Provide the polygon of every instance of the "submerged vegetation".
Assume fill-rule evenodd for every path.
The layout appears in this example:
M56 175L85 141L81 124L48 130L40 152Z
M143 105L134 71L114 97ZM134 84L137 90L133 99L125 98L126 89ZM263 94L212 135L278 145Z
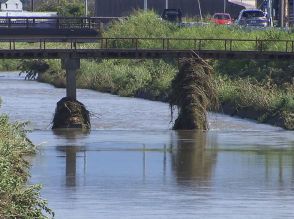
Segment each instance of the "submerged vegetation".
M42 200L39 195L40 185L26 185L29 177L28 171L30 166L25 156L32 155L35 153L35 148L30 141L26 138L24 130L24 124L17 123L11 124L8 121L8 117L0 114L0 218L52 218L54 215L52 211L47 207L46 201Z
M280 62L276 61L230 60L206 60L214 69L213 79L217 89L218 97L220 101L220 111L234 115L255 119L259 121L281 126L288 129L293 129L294 120L293 115L294 101L294 65L289 61ZM167 101L171 90L172 81L178 71L178 64L176 60L101 60L83 60L77 78L77 85L82 88L88 88L125 96L134 96L157 100ZM104 37L159 37L182 38L209 38L258 39L283 40L294 39L294 34L277 29L265 30L245 30L235 26L229 27L212 25L193 27L180 27L164 21L160 21L155 13L150 11L145 13L138 11L126 20L114 22L103 34ZM44 73L38 75L38 80L54 84L59 87L65 87L65 72L61 69L60 62L56 60L47 60L49 67ZM269 42L265 47L281 51L284 45L274 42ZM245 43L232 46L236 49L252 49L255 44ZM182 48L192 47L188 41L177 42L177 47ZM142 46L146 48L156 46L154 41L146 41ZM128 46L113 42L109 42L113 47ZM222 46L216 42L214 47ZM203 41L203 46L207 45Z

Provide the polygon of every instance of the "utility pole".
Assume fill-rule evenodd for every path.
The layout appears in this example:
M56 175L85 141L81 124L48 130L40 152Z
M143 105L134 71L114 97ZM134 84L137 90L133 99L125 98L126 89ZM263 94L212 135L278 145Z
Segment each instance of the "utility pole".
M224 0L224 13L226 13L226 0Z
M87 18L88 14L88 0L85 0L85 15Z
M267 19L268 17L270 27L273 27L273 9L272 5L273 1L272 0L268 0L267 5L267 17L268 15Z
M289 27L289 9L288 11L289 7L289 1L288 0L284 0L284 9L285 7L284 11L285 9L284 19L285 27Z
M147 0L144 0L144 11L147 11L148 9L148 5Z
M165 8L168 9L169 8L169 4L168 0L166 0L165 3Z
M34 0L31 0L31 11L34 11Z
M202 16L202 12L200 2L200 0L198 0L198 4L199 10L201 21L203 20Z
M279 3L279 12L280 10L279 17L279 23L280 25L278 26L283 27L284 27L284 23L285 11L285 0L280 0Z

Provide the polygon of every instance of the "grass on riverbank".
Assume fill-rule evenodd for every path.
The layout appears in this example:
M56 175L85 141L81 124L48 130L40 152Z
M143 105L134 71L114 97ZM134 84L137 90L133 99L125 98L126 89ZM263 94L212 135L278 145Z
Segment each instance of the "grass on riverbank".
M228 60L223 61L210 61L219 76L215 78L216 82L222 85L218 87L219 97L222 105L230 105L234 110L235 114L246 117L252 112L259 115L253 118L263 122L269 122L272 118L281 117L288 125L284 125L289 129L293 129L293 93L294 81L293 66L291 62L272 62L245 60L244 61ZM120 95L125 96L134 96L166 101L169 93L172 79L175 77L178 67L175 60L94 60L90 61L81 61L81 68L78 75L78 86L82 88L88 88ZM134 15L123 21L117 21L102 35L105 37L156 37L199 38L215 38L256 39L285 40L294 39L294 34L277 29L265 30L267 31L242 29L238 27L227 27L219 25L212 25L189 28L181 28L164 21L160 21L155 13L150 11L146 13L136 11ZM61 68L60 63L55 60L49 60L48 63L50 67L45 73L38 76L40 81L52 83L59 87L65 86L65 73ZM277 50L284 50L283 45L273 42L265 45L265 47ZM162 46L162 42L145 41L141 47L149 48L153 46ZM244 43L242 44L232 45L238 49L252 49L256 44ZM109 41L108 43L114 47L129 46L130 42L123 42ZM190 42L186 41L182 41L176 47L183 48L191 47ZM201 46L211 46L204 41ZM214 48L221 47L216 41ZM270 86L265 85L271 80Z
M172 79L176 76L177 69L174 64L169 64L161 60L156 61L130 60L107 60L102 62L88 61L82 61L77 80L77 83L80 88L87 88L119 95L124 96L133 96L156 100L167 101L170 93ZM260 122L269 123L283 127L292 130L294 129L294 88L293 84L283 84L284 88L279 87L274 83L264 81L260 81L250 78L243 78L237 77L231 80L230 77L216 72L214 78L217 89L218 96L222 107L223 112L233 115L254 119ZM39 80L51 83L60 87L65 86L65 72L61 70L57 61L49 60L50 69L39 76Z
M222 106L221 110L227 114L236 115L246 118L250 118L263 123L268 123L280 126L290 130L294 130L294 86L290 86L284 89L279 89L276 85L268 84L262 84L248 78L246 79L240 79L232 80L225 76L218 76L216 79L216 83L218 87L219 97Z
M26 185L29 175L28 171L30 166L28 161L25 158L25 156L35 154L35 147L27 140L23 128L23 124L16 123L14 124L9 124L7 116L0 115L0 218L49 218L53 217L53 212L47 207L47 203L39 197L40 185L32 185L30 186Z

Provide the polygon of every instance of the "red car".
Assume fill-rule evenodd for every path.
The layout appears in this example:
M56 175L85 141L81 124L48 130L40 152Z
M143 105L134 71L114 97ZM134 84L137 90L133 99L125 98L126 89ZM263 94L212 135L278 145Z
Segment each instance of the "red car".
M224 25L228 25L232 24L232 20L230 14L226 13L215 13L213 16L212 20L211 18L212 22L214 22L216 24Z

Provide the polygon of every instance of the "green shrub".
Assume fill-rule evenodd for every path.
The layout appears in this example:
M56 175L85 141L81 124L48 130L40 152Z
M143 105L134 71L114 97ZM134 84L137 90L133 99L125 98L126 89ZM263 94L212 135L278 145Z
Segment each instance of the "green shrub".
M40 187L39 185L30 186L26 185L29 175L28 171L30 166L28 162L23 156L35 154L35 149L31 142L26 137L24 130L24 124L17 123L13 124L9 124L7 116L0 116L0 218L48 218L54 216L53 212L47 207L46 201L42 200L39 195Z

